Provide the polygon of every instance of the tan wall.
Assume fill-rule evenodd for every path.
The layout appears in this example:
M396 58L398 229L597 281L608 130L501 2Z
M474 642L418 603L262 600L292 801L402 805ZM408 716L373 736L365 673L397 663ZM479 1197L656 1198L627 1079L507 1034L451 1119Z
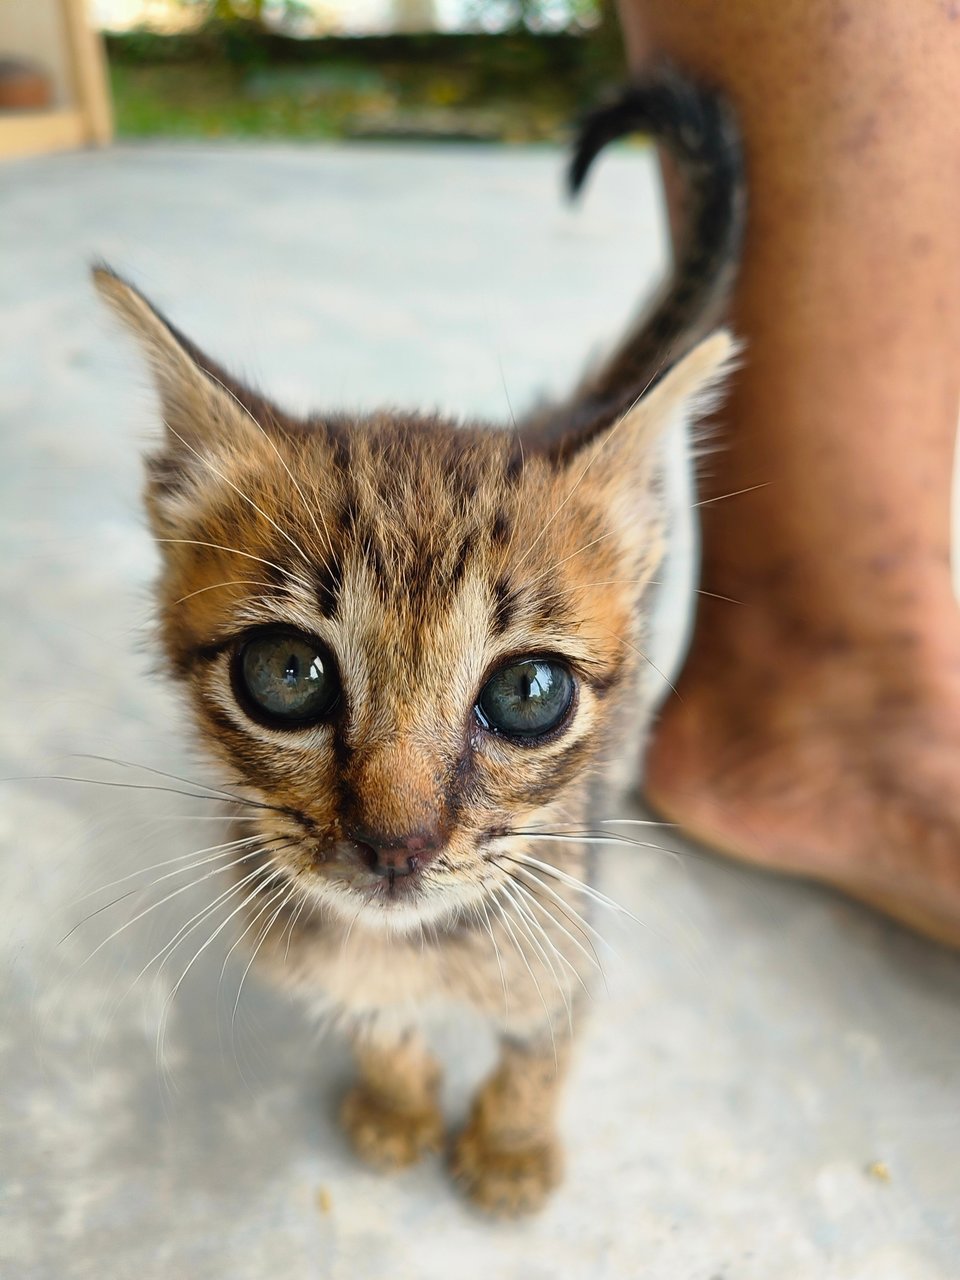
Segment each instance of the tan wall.
M86 0L0 0L0 57L23 57L36 61L49 72L54 83L53 109L0 112L0 157L9 158L89 145L106 145L112 138L112 115L106 65L102 43L90 24L90 15Z
M75 89L70 72L69 53L60 0L0 0L0 56L19 56L36 61L53 76L55 87L55 102L57 106L69 105L75 98Z

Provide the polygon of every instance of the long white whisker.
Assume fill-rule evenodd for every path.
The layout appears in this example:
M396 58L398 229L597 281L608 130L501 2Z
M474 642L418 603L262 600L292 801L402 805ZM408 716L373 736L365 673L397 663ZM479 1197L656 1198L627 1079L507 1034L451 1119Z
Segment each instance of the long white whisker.
M698 587L695 590L697 594L742 606L745 606L746 602L740 600L721 593L714 592Z
M184 595L173 602L174 605L179 605L194 597L211 590L226 588L235 585L248 585L263 586L264 584L259 580L245 579L239 580L230 580L209 585L199 588Z
M616 834L604 835L595 835L585 832L574 835L562 835L558 833L530 832L522 834L527 834L537 841L578 844L588 846L610 846L651 850L664 854L679 866L686 876L688 870L684 861L684 856L678 851L658 844L654 842L638 840Z
M593 834L587 830L573 830L562 832L528 828L511 830L510 835L526 836L537 841L580 844L618 845L651 849L679 857L678 852L650 841L639 840L614 833Z
M243 908L245 904L241 902L218 926L197 950L183 971L166 998L161 1012L157 1041L157 1058L158 1064L162 1063L163 1055L163 1046L166 1024L170 1008L181 986L195 963L203 953L230 922Z
M686 876L689 872L684 858L702 856L693 851L686 853L649 841L640 840L616 833L598 835L585 830L577 833L562 833L534 830L513 832L513 834L526 835L538 841L577 844L592 846L616 846L647 849L662 853L671 858Z
M144 885L137 885L83 916L58 942L58 946L63 944L80 928L90 920L103 913L127 898L135 894L144 892L162 881L179 875L186 871L192 871L203 865L218 861L236 852L236 847L201 859L187 866L153 879ZM249 837L244 843L255 840L257 837ZM95 889L94 893L101 891Z
M582 893L590 900L614 912L622 915L648 932L658 939L669 944L675 941L647 921L642 920L629 910L594 887L582 882L553 866L539 861L525 854L513 855L500 854L509 861L518 861L522 857L541 869L543 873L553 877ZM684 917L686 923L695 929L690 920ZM692 942L688 938L685 945L692 946Z
M647 827L652 826L659 827L676 828L678 824L671 822L649 819L612 818L600 820L599 825L623 825L642 826Z
M280 913L287 905L296 891L296 887L288 881L284 881L277 892L266 901L231 947L220 970L220 979L216 987L219 997L220 987L229 958L261 917L279 897L280 901L258 938L237 987L237 997L233 1005L233 1013L230 1017L230 1043L233 1047L233 1058L242 1077L243 1071L237 1055L237 1014L244 984L260 949L268 937Z
M180 942L191 932L214 914L223 903L244 890L250 882L269 873L276 864L272 858L266 865L257 867L238 882L225 889L211 902L206 904L178 929L174 936L149 959L112 1007L111 1019L127 997L154 963L163 957L158 973L162 972L163 967L173 954Z
M120 789L128 789L178 795L194 800L223 803L223 796L200 794L162 785L121 782L121 781L54 774L36 774L0 778L0 782L36 782L61 781ZM276 807L234 797L235 802L245 806L284 812Z
M221 544L217 544L200 540L180 538L155 538L156 542L162 544L170 544L193 545L221 551L259 562L277 571L305 589L309 590L310 584L304 579L285 568L271 561L247 552Z
M527 580L528 586L538 581L591 547L613 536L616 531L611 530L582 545L572 552L548 566L533 577Z
M263 943L268 935L283 908L291 896L291 887L288 882L284 882L277 893L272 896L254 918L253 924L269 909L270 905L282 895L282 899L262 931L242 975L238 987L231 1020L231 1039L234 1041L237 1013L245 980Z
M538 891L548 894L560 907L575 926L582 931L590 947L597 966L602 971L602 964L592 942L591 935L603 946L616 953L602 933L593 925L552 887L548 884L533 870L519 864L516 868L517 873L525 876L537 886Z
M216 867L199 878L179 887L138 913L114 931L96 947L82 963L81 968L89 962L100 951L121 933L146 916L177 896L218 875L232 866L237 865L250 858L257 855L259 851L255 849L244 854L233 863Z
M648 655L631 642L608 628L598 624L610 636L634 652L655 671L658 676L666 683L678 700L683 701L676 687L659 667L650 659Z
M257 840L259 836L253 835L197 850L153 864L144 868L139 868L125 875L98 887L73 900L68 906L73 907L91 897L153 871L178 863L183 863L206 854L215 854L219 851L221 857L226 857L233 849ZM181 868L179 872L170 874L180 874L202 864L198 862ZM159 881L153 880L142 888L148 888Z
M635 585L641 583L659 586L664 584L659 580L642 575L638 577L626 578L614 578L603 580L595 580L582 584L582 590L606 585ZM694 589L697 594L744 606L745 602L732 597L698 587Z
M556 918L543 901L522 882L510 873L515 886L523 895L527 899L544 914L551 924L562 932L568 939L583 955L590 964L598 969L602 976L603 970L595 951L591 954L577 938ZM590 994L589 990L578 970L564 956L563 958L577 978L586 993Z
M532 866L590 898L600 905L623 915L642 928L647 929L651 927L626 908L592 886L550 864L544 862L526 853L514 853L512 854L499 854L498 857Z
M279 865L275 857L269 857L266 862L258 866L238 881L224 890L209 904L198 912L179 928L170 941L154 955L144 968L143 972L156 960L164 956L159 972L173 954L180 942L188 936L201 923L204 918L244 889L250 883L271 875Z
M209 796L193 797L210 799L221 798L242 805L281 813L286 812L283 808L261 801L256 801L240 796L228 789L197 781L144 764L101 755L85 753L76 754L74 758L92 760L117 766L126 769L136 769L209 792Z
M509 1013L509 993L505 973L499 948L490 920L488 904L484 900L483 905L483 921L492 943L499 972L504 996L504 1010L505 1014Z
M261 907L261 909L247 923L240 934L234 941L224 957L218 979L217 990L215 1001L217 1012L217 1027L222 1053L223 1045L219 1022L219 997L228 964L233 953L238 948L265 910L269 908L270 901L275 900L276 894ZM247 906L257 894L247 895L243 905ZM234 1057L239 1069L239 1061L236 1056L236 1049L234 1044Z
M345 960L349 941L354 927L356 923L363 911L365 903L361 902L357 910L351 919L345 931L341 942L338 959L338 966L342 966Z
M231 1045L236 1066L242 1078L245 1078L237 1050L236 1023L242 992L246 977L255 960L261 946L272 929L280 913L290 902L296 891L294 885L281 886L281 891L286 890L269 922L265 925L262 933L255 944L253 951L241 977L231 1018ZM236 945L244 938L263 912L261 910L254 918L231 949L231 953ZM265 904L268 910L272 901L276 901L277 895L273 895L272 899ZM218 1038L222 1041L219 1024L219 1012L218 1015ZM218 982L217 996L219 1001L220 982ZM225 970L221 969L221 981Z
M659 366L641 391L608 432L601 448L592 450L589 458L574 483L525 553L517 567L525 561L539 543L563 509L572 498L587 474L609 445L627 420L632 410L640 401L648 388L661 371Z
M499 894L494 901L500 913L501 918L534 985L544 1009L549 1030L555 1059L557 1058L557 1049L553 1026L553 1017L546 1000L539 982L528 960L525 952L511 924L503 902Z
M212 472L222 480L246 502L294 548L308 566L312 564L304 551L294 539L247 494L217 467L208 458L195 448L167 422L167 429L199 460Z
M291 883L293 889L299 896L299 901L289 920L285 930L286 942L284 949L284 964L287 961L294 931L300 916L309 901L309 894L299 886L294 879ZM281 942L284 936L281 935Z
M550 958L550 954L539 943L536 935L537 931L544 939L547 945L560 960L560 954L539 922L533 917L520 898L515 895L516 882L511 880L504 887L506 894L511 900L517 912L516 918L518 926L522 928L552 976L563 1003L570 1033L573 1033L572 1008L568 989Z
M769 486L772 482L762 482L742 489L699 501L691 505L691 510L725 500L764 488Z
M166 813L162 814L152 814L149 819L152 823L169 821L190 822L216 822L225 823L244 822L249 823L262 821L261 816L228 813L216 814ZM217 799L217 797L200 797L206 799Z
M307 500L301 487L290 469L279 448L269 433L248 408L239 399L234 392L218 378L207 370L206 374L228 394L267 440L300 496L304 509L309 515L319 538L322 534L313 514L313 508ZM322 509L318 504L317 508L323 527L323 534L331 557L335 554Z

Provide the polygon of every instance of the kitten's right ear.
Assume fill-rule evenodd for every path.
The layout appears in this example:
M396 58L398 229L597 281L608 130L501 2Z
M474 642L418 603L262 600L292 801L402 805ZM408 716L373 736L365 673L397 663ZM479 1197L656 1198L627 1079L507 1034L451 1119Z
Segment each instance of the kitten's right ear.
M92 269L95 288L137 340L147 358L160 399L167 435L165 452L169 461L178 458L186 465L192 453L228 452L249 445L259 430L249 415L257 416L249 403L251 393L232 382L226 373L177 330L139 291L105 265L99 264Z

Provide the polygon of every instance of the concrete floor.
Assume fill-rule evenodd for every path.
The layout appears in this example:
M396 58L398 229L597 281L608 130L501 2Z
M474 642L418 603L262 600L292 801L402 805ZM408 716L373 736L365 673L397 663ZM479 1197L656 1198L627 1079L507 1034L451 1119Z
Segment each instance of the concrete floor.
M604 886L648 924L609 927L618 952L588 1030L565 1108L569 1180L543 1217L519 1225L491 1226L464 1209L435 1163L389 1180L356 1166L330 1118L348 1072L347 1056L250 974L232 1018L244 964L222 936L199 960L171 1006L161 1061L157 1026L192 948L133 983L144 964L214 892L212 880L105 942L146 901L110 881L218 840L208 809L165 792L52 782L3 783L0 793L0 1273L5 1280L133 1277L556 1280L955 1280L960 1273L960 961L828 893L705 859L639 851L604 853ZM82 751L198 776L170 694L149 672L147 586L156 563L138 511L139 451L155 430L152 403L133 352L99 312L84 267L94 253L133 275L195 338L294 406L399 403L495 414L569 381L592 347L617 329L662 260L662 231L647 157L612 156L577 215L558 200L559 154L549 151L160 147L21 163L0 170L0 392L2 448L0 775L61 774L147 784L158 780L141 770L75 758ZM490 1045L467 1023L446 1033L451 1120L462 1116L468 1089L489 1063ZM662 645L672 647L684 597L676 593Z

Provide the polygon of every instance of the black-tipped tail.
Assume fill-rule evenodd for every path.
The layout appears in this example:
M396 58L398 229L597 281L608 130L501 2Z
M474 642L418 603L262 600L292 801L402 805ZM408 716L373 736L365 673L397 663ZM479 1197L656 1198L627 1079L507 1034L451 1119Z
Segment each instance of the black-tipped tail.
M581 123L567 174L571 196L578 194L596 157L610 142L636 132L646 134L667 148L675 160L686 188L686 214L683 232L676 246L675 271L653 306L626 336L613 356L583 384L575 398L575 414L582 420L594 412L614 412L630 403L648 383L681 356L721 318L727 303L739 260L746 215L746 198L740 135L730 108L719 94L690 82L669 66L661 66L625 87L616 97L588 114Z

